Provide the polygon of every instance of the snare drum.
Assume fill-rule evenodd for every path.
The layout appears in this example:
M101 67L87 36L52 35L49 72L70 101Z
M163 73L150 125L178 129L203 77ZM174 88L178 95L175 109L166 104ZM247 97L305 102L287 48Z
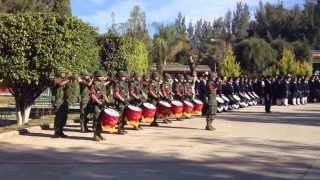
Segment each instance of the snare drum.
M193 114L193 110L194 106L191 102L187 101L184 101L183 104L184 104L183 115L187 118L191 118L192 114Z
M183 114L183 103L179 101L173 101L171 102L172 106L171 111L175 119L176 118L181 118Z
M100 119L103 130L108 132L113 133L117 131L116 128L116 126L118 123L120 115L117 111L113 110L114 109L106 108L102 113L100 117Z
M160 101L158 104L157 112L160 118L165 118L169 116L171 112L171 107L172 107L169 103L164 101Z
M195 99L194 101L193 99L194 111L194 115L198 115L201 116L202 114L203 106L203 102L199 100Z
M142 109L138 107L130 105L126 108L125 118L126 116L127 120L127 124L132 126L136 128L140 127L139 126L140 120L142 116Z
M147 123L151 123L154 119L155 114L156 112L156 108L153 104L149 103L143 103L142 114L142 122Z

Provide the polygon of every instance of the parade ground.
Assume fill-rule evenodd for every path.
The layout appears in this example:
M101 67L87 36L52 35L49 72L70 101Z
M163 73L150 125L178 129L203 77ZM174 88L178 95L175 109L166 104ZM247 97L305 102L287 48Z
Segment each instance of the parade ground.
M179 179L183 180L212 179L240 179L251 180L274 179L286 179L290 180L299 179L320 179L320 104L310 104L305 106L273 107L273 114L264 114L262 106L248 108L234 112L219 114L214 124L217 130L212 132L204 131L205 119L197 118L181 121L175 121L171 124L162 124L157 128L144 126L142 131L128 130L128 134L123 136L104 134L106 141L102 142L92 141L92 133L86 134L79 133L79 126L70 122L65 133L71 137L67 139L52 139L53 130L45 131L38 127L30 128L26 135L0 136L0 179L6 180L17 179L48 180L58 180L65 179L72 180L103 179L158 180L164 180Z

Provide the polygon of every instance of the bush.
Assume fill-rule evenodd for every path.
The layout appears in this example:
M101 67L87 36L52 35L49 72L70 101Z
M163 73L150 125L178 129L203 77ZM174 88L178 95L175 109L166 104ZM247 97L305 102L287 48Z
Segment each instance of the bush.
M131 37L123 37L103 35L98 38L98 43L101 48L100 54L101 62L105 69L109 74L114 76L118 70L122 70L126 71L130 74L134 72L141 74L148 72L149 65L148 56L148 52L143 42L138 41L138 40Z

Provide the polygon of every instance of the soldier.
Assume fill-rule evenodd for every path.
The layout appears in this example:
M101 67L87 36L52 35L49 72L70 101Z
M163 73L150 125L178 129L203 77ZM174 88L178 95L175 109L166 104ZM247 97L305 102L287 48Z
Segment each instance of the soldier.
M193 99L195 92L194 93L193 81L193 77L189 75L188 74L185 82L184 85L184 91L185 93L184 100L187 100L191 102Z
M121 115L118 126L118 134L122 135L126 134L126 130L125 132L124 127L126 125L125 114L125 110L126 108L129 104L129 97L130 99L129 90L129 85L127 79L127 74L123 71L119 71L117 77L118 75L118 79L115 85L114 90L114 96L116 103L116 107L118 111L119 111Z
M151 76L151 80L149 84L148 91L148 98L149 102L155 105L157 105L158 102L161 96L160 90L159 77L157 73L155 72L153 72ZM159 126L157 122L158 114L156 114L154 119L152 123L151 122L151 126L155 126L155 127Z
M58 78L54 80L53 85L53 92L55 97L53 105L54 107L55 116L54 121L54 138L64 138L69 137L63 133L63 129L66 124L68 112L68 104L67 99L68 99L66 91L66 86L69 82L70 80L66 78L66 71L60 69Z
M161 89L163 96L164 94L163 100L168 101L169 101L169 102L173 100L172 84L171 76L170 75L166 73L165 75L164 73L164 80L162 84L161 85Z
M183 102L184 100L185 91L183 81L184 83L184 79L183 75L179 74L178 75L178 81L174 82L173 85L174 99L178 100Z
M264 84L264 88L265 108L266 113L271 113L272 99L272 86L271 77L269 76L267 77L266 77L263 84Z
M208 94L207 93L208 99L208 107L206 120L207 120L206 128L204 129L211 131L215 130L215 129L212 125L213 121L214 121L217 110L216 92L217 88L215 82L215 74L211 73L209 73L208 78L207 86L207 90Z
M102 141L106 139L101 135L102 131L102 129L100 119L101 112L103 111L107 104L108 100L104 78L102 72L98 71L97 70L94 74L94 78L95 78L90 89L89 95L91 100L90 101L92 107L93 115L93 120L94 140L97 141Z
M147 96L144 90L142 82L141 77L139 74L135 73L134 74L132 79L129 83L129 90L130 100L130 104L132 104L136 106L141 106L142 104L142 103L146 102L147 98Z
M90 132L90 131L87 126L89 120L88 118L88 114L92 111L89 101L90 103L90 99L89 92L93 82L93 78L92 80L88 72L84 71L82 74L82 78L80 80L79 78L80 92L80 120L81 132L83 133Z

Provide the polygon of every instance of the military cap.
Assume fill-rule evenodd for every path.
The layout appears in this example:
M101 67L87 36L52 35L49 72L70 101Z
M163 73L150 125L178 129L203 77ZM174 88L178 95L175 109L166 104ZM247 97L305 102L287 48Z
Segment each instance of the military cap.
M118 77L122 77L127 76L127 73L124 71L119 71L118 73Z
M193 77L191 75L187 75L186 78L188 80L193 80Z
M157 72L153 72L151 75L151 78L155 78L158 77L158 73Z
M102 77L103 75L104 74L100 71L95 71L94 74L95 77Z
M184 76L182 74L178 74L177 78L181 80L184 80Z
M81 72L81 76L89 76L91 74L87 73L89 72L85 70Z

